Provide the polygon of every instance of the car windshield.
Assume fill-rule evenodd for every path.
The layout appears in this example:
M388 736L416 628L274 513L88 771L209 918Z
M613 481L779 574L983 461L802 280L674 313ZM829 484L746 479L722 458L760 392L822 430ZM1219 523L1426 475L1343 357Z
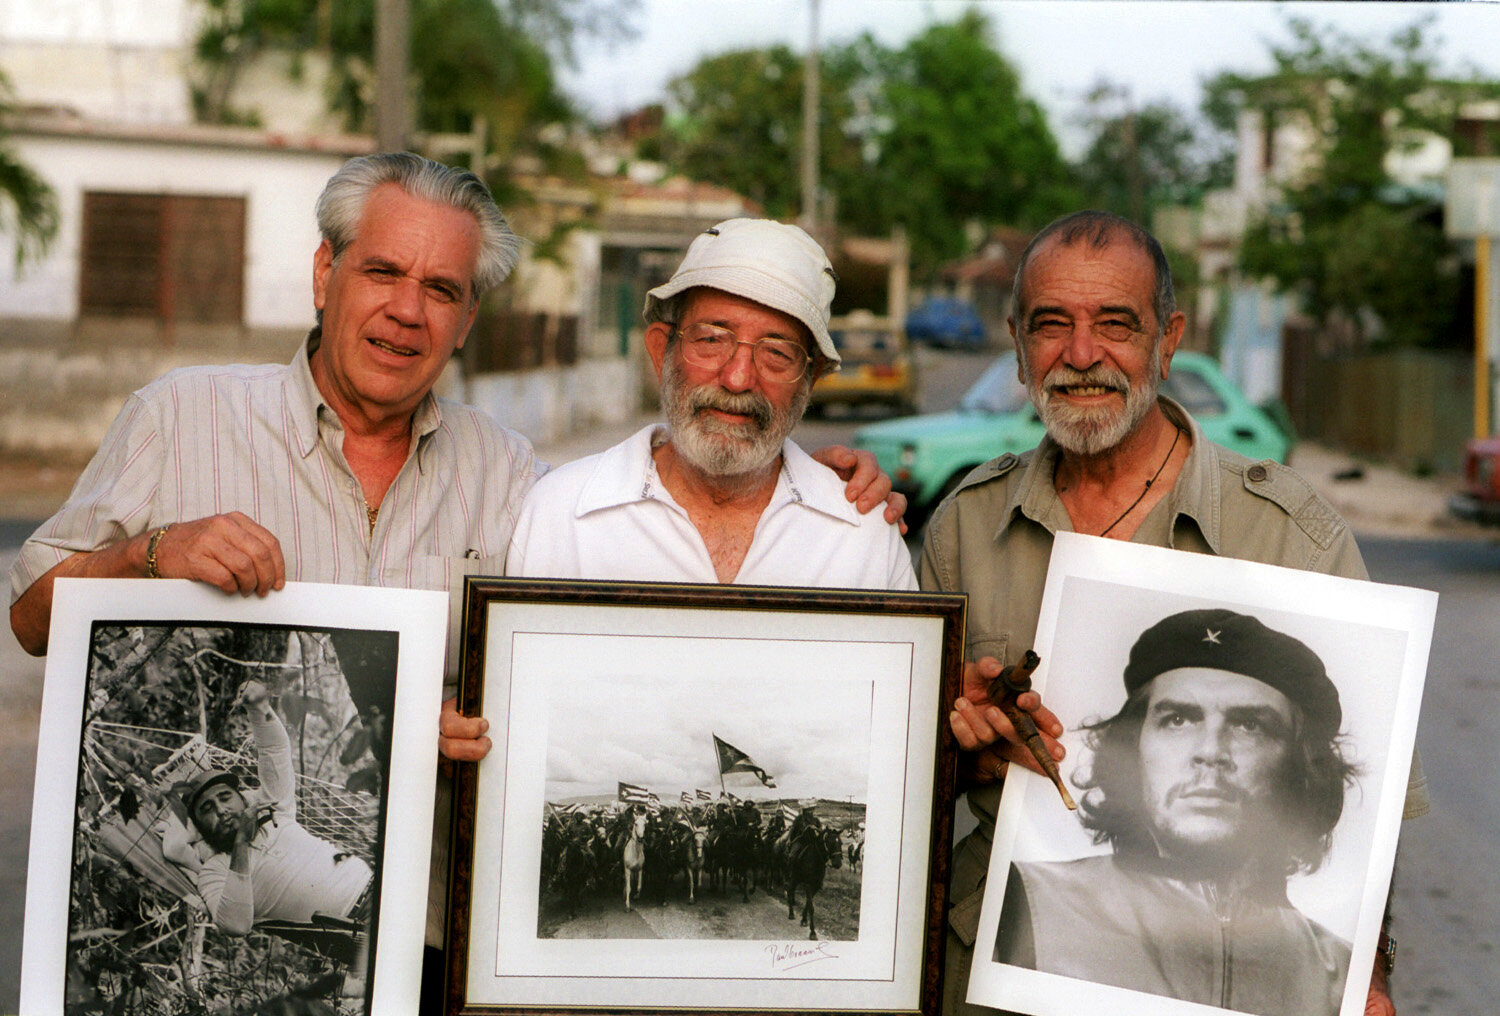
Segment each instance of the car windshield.
M1201 417L1223 415L1227 408L1223 399L1201 374L1188 370L1174 370L1162 384L1161 392L1181 404L1190 414Z
M1017 361L1014 353L1006 353L997 358L960 400L959 410L969 412L1000 413L1015 413L1026 407L1030 402L1025 388L1017 379Z

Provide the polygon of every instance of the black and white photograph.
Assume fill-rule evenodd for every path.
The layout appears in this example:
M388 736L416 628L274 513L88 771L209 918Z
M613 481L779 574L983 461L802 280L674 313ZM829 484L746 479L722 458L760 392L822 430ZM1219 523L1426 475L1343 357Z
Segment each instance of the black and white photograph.
M801 935L813 941L853 941L859 938L860 877L858 847L866 821L873 681L808 682L791 675L767 675L752 681L728 671L685 682L599 673L554 686L549 705L545 825L543 829L538 936L548 938L782 939ZM579 694L601 708L576 710Z
M1093 1006L1128 1013L1248 1012L1266 1016L1350 1016L1361 1011L1391 872L1436 601L1433 593L1070 535L1056 544L1038 632L1036 687L1066 728L1061 776L1077 807L1070 811L1052 782L1028 776L1008 782L1001 804L969 999L1042 1016Z
M578 603L576 583L559 603L548 599L553 583L492 580L495 599L478 607L470 580L462 697L492 721L493 751L458 792L460 813L470 817L472 843L456 857L450 938L467 943L464 970L455 988L469 1007L737 1008L925 1011L923 974L936 943L929 927L934 873L947 864L940 787L951 787L952 754L936 721L957 677L960 599L913 594L775 593L776 609L756 605L747 592L705 587L655 587L682 599L674 605L651 603L649 585L589 584L601 601ZM482 653L469 643L483 626Z
M62 1013L315 1012L350 1016L375 1012L373 987L392 951L380 949L381 918L409 906L410 891L385 863L393 825L393 741L403 637L397 627L347 627L213 619L186 610L171 620L102 612L87 623L81 673L55 676L76 685L83 710L65 718L81 736L76 754L42 752L40 768L70 771L73 793L64 809L39 778L36 803L70 819L71 833L44 845L68 862L62 919L63 955L49 987L63 996ZM29 957L35 936L39 967L53 920L27 927ZM67 592L109 592L87 582Z

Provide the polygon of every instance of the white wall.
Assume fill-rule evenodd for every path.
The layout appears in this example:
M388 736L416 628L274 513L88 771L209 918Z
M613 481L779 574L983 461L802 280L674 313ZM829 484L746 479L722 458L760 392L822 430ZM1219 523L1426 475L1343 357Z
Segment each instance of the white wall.
M313 213L316 197L346 156L332 153L301 153L277 150L17 134L10 140L19 159L41 172L57 193L63 225L48 257L15 276L12 239L0 237L0 317L68 321L78 317L83 192L93 190L244 197L246 201L246 262L244 324L253 328L302 328L312 324L311 265L319 240Z
M528 371L472 375L467 380L467 400L507 426L520 432L539 445L601 426L618 424L634 418L641 406L641 367L635 360L614 358L606 360L585 360L569 368L547 368Z
M23 102L69 108L91 118L138 123L185 123L191 119L190 101L183 74L194 24L194 6L189 0L0 0L0 63Z
M170 46L183 44L190 21L190 0L0 0L0 38L19 41L85 42L140 46Z

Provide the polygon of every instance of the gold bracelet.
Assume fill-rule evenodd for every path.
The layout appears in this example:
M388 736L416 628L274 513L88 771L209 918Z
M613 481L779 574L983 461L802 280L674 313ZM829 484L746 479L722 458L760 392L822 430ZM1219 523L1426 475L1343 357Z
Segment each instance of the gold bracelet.
M160 527L154 531L149 540L146 555L146 577L154 579L161 577L158 567L157 554L160 541L165 534L171 527L170 523Z

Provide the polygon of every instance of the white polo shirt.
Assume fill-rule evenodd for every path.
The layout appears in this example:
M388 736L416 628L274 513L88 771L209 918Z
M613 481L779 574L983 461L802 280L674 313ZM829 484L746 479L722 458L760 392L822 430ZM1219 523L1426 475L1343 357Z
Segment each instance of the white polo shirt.
M606 451L558 467L539 480L527 496L513 534L505 573L510 576L717 583L717 577L706 545L684 509L676 503L659 478L651 454L652 439L659 427L653 424ZM897 528L885 522L881 510L862 515L844 496L844 482L788 440L783 447L783 464L775 491L762 515L735 584L916 590L910 554Z

